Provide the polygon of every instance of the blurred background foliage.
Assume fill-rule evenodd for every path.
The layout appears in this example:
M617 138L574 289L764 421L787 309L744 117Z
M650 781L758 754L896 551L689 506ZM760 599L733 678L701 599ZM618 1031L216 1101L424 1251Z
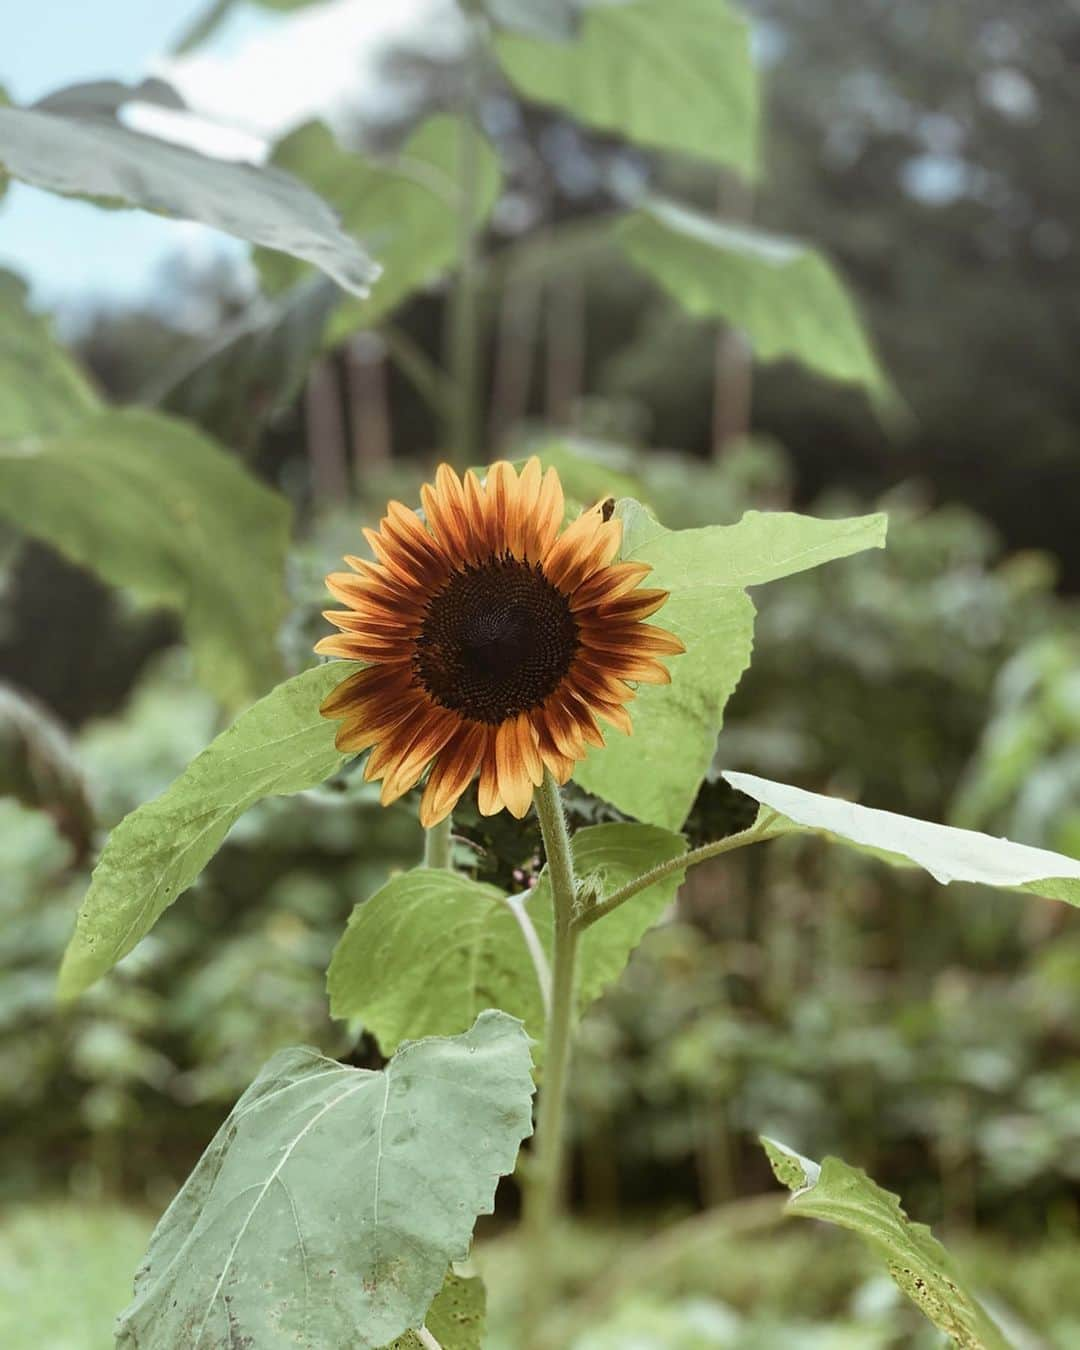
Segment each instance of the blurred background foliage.
M504 163L482 268L484 437L492 451L542 445L582 502L613 492L641 496L672 528L736 520L746 508L890 512L889 549L790 578L761 596L753 664L730 703L715 763L1080 855L1080 400L1073 367L1080 334L1079 178L1075 169L1080 13L1073 4L751 0L754 43L767 94L765 173L753 191L713 167L643 152L495 87L482 102L483 127ZM757 1132L860 1164L946 1234L991 1301L1017 1319L1017 1345L1080 1345L1080 932L1065 908L883 869L804 839L703 867L584 1024L573 1089L575 1227L566 1234L567 1340L587 1350L627 1346L860 1347L937 1344L843 1236L777 1227ZM352 906L421 847L411 801L386 811L353 774L243 817L201 879L119 969L71 1008L53 1003L55 971L101 838L128 811L159 792L229 719L195 679L174 618L136 606L45 546L4 530L0 538L0 1124L5 1142L0 1290L24 1307L61 1268L86 1332L0 1323L3 1344L103 1346L146 1232L260 1062L282 1044L309 1040L335 1056L375 1062L363 1028L329 1021L322 972ZM321 627L322 578L391 495L409 501L442 448L437 363L447 310L445 288L430 284L320 354L331 308L318 286L284 311L229 266L175 263L150 302L81 314L72 345L109 400L148 402L193 419L292 501L298 515L281 649L285 669L302 669ZM738 336L689 316L628 263L596 223L648 185L815 243L841 266L905 408L882 415L863 394L784 362L752 367ZM356 116L340 143L387 151L429 113L454 109L464 77L458 52L417 36L388 56L384 78L397 92L378 118ZM522 885L536 869L538 837L528 823L481 819L466 801L458 817L458 863L486 878ZM687 825L695 843L738 827L739 802L710 780ZM679 1234L609 1296L603 1275L664 1221ZM327 140L310 127L277 153L318 185ZM492 1230L480 1264L520 1282L513 1244ZM513 1293L492 1307L493 1344L512 1344ZM578 791L571 804L580 822L607 811ZM576 1339L588 1313L607 1323Z

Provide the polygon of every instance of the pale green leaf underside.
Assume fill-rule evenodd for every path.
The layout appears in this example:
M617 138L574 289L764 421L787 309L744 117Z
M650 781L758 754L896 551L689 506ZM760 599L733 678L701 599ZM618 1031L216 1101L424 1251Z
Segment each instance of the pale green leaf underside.
M481 1350L486 1322L486 1290L480 1277L464 1277L450 1271L424 1319L424 1325L437 1342L441 1350ZM387 1350L427 1350L416 1331L407 1331L391 1343Z
M109 117L71 117L40 109L0 108L0 162L11 176L60 194L94 197L171 216L193 220L315 264L347 290L363 297L380 270L353 239L343 231L329 205L303 184L277 169L214 159L187 148L138 133Z
M757 358L765 362L792 357L825 377L862 385L876 395L888 396L888 386L845 287L824 257L803 243L723 223L670 201L654 200L622 220L616 233L626 253L692 315L725 322L745 332Z
M84 375L52 335L48 321L31 313L26 304L27 288L19 277L0 269L0 443L33 434L45 434L60 431L98 410L102 406Z
M580 34L574 42L550 43L508 34L495 38L494 52L506 76L524 96L539 102L554 104L579 121L650 148L680 152L728 165L751 175L755 172L758 122L758 93L747 22L722 0L625 0L615 4L594 4L585 10Z
M538 976L517 919L502 891L445 870L419 868L394 878L355 910L333 956L327 980L334 1017L359 1017L388 1054L405 1038L456 1032L469 1025L480 1007L496 1006L520 1018L538 1044L543 1037L544 1011ZM673 897L681 873L653 886L583 932L579 960L578 1009L582 1012L622 972L630 953ZM686 849L682 837L650 826L610 824L582 829L573 840L575 867L580 876L597 875L608 891ZM550 962L552 941L552 909L546 875L523 905Z
M0 441L0 514L18 529L39 537L109 582L126 588L148 603L166 605L180 611L201 678L227 703L236 706L263 692L279 669L275 638L286 607L284 583L290 516L286 501L253 478L231 455L187 423L162 415L133 409L92 414L76 421L67 416L53 434ZM55 385L46 362L42 385L33 396L35 409L48 398Z
M347 663L332 663L314 668L279 685L212 742L162 795L128 815L109 837L77 916L75 930L64 956L59 979L59 996L72 997L86 989L136 946L170 904L189 887L221 845L237 817L264 797L292 793L317 785L334 773L349 757L334 749L335 724L319 716L319 703L353 668Z
M466 1257L477 1215L491 1212L498 1178L513 1170L521 1141L531 1132L531 1064L526 1036L516 1019L486 1011L464 1036L410 1043L379 1073L347 1067L303 1047L283 1051L270 1060L236 1106L156 1228L144 1263L136 1276L134 1301L118 1319L118 1345L133 1350L227 1350L242 1344L266 1350L347 1346L371 1350L422 1324L452 1262Z
M642 685L629 707L634 729L631 738L608 730L604 749L592 750L574 774L579 784L638 819L673 829L683 824L709 765L727 701L750 661L754 609L743 588L762 584L884 543L887 520L882 514L842 520L819 520L787 513L748 512L737 524L681 531L666 530L639 502L620 501L615 510L624 522L621 557L651 563L653 570L642 585L667 589L671 596L651 621L677 635L686 643L687 653L667 659L671 685Z
M1018 889L1080 905L1080 860L973 831L923 821L776 783L746 773L724 772L727 782L780 815L771 830L810 830L850 842L892 861L910 862L924 869L942 884L959 881L1012 889Z
M435 116L419 126L393 161L375 162L343 150L323 123L310 123L293 132L275 148L273 163L302 179L336 208L346 229L379 258L384 274L369 298L345 301L331 319L325 338L331 345L357 329L371 326L387 316L414 290L436 279L453 264L458 252L458 213L461 167L461 125L453 117ZM479 226L487 218L499 194L501 181L497 157L487 139L479 137L475 223ZM294 263L279 254L258 256L260 272L269 289L280 290L300 275Z
M793 1192L787 1207L790 1213L835 1224L859 1234L883 1259L893 1280L935 1326L952 1338L960 1350L1008 1350L1008 1343L961 1281L945 1248L934 1238L928 1226L912 1222L900 1206L898 1197L882 1189L863 1172L834 1157L826 1157L820 1166L781 1144L763 1137L762 1142L778 1180Z

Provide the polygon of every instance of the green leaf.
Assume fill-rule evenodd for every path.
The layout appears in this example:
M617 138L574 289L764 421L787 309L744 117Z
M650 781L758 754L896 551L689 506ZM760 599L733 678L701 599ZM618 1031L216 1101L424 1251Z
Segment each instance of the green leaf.
M97 410L101 405L85 376L54 338L49 323L28 310L26 284L12 272L0 270L0 441L38 433L43 434L63 430Z
M0 442L0 514L18 528L46 541L108 582L128 588L147 603L167 605L180 611L201 677L225 702L237 706L264 691L280 667L274 639L286 608L284 577L291 514L285 500L250 476L238 461L186 423L159 414L128 410L95 414L48 435Z
M743 773L724 772L726 781L781 816L770 828L771 832L811 831L854 844L892 862L913 863L927 871L941 884L959 881L1030 892L1080 906L1080 860L978 832L928 822L818 794Z
M354 240L342 231L330 207L304 185L277 169L210 158L195 151L128 129L107 112L71 116L41 108L0 108L0 162L13 177L64 195L88 196L199 222L316 264L346 290L365 297L379 270Z
M450 1271L426 1315L423 1323L438 1343L440 1350L481 1350L486 1322L486 1292L480 1277L462 1277ZM415 1331L409 1331L394 1340L388 1350L426 1350Z
M670 201L654 200L621 221L615 232L627 255L691 314L723 321L745 332L759 361L794 358L825 377L861 385L886 401L890 391L847 292L826 259L803 243L745 227L730 226Z
M480 0L480 4L488 19L497 27L523 34L529 37L551 41L567 41L577 32L580 24L579 7L575 0ZM463 9L469 10L468 0L463 0Z
M884 1261L891 1277L927 1318L963 1350L1009 1350L1009 1343L961 1281L947 1252L925 1224L913 1223L902 1209L897 1196L879 1187L865 1172L830 1156L819 1165L777 1142L763 1137L761 1141L778 1180L793 1192L786 1209L792 1214L833 1223L859 1234Z
M670 598L651 621L681 637L687 653L666 660L672 678L670 686L641 686L629 708L634 728L631 738L608 730L604 749L592 750L573 775L582 786L640 820L675 829L684 822L711 761L726 702L750 660L754 609L744 590L884 543L886 519L882 514L844 520L819 520L788 513L747 512L738 524L679 531L666 530L639 502L621 501L615 511L623 520L622 558L649 562L654 570L643 584L668 589Z
M722 0L622 0L618 3L594 3L585 10L580 38L572 43L549 43L509 34L496 37L493 49L506 76L524 96L539 102L554 104L579 121L650 148L680 152L728 165L751 175L755 171L758 122L758 93L747 22Z
M302 179L334 205L350 233L360 239L377 255L385 271L379 285L368 299L345 302L331 321L326 341L334 343L359 328L370 327L388 315L416 289L435 280L455 262L458 248L457 223L460 173L461 125L455 117L435 116L417 127L395 159L384 163L364 159L341 148L323 123L310 123L296 130L275 148L273 163ZM486 220L499 194L501 183L497 157L486 139L479 138L476 225ZM298 276L297 266L281 256L258 255L257 260L265 286L275 292Z
M520 1143L531 1131L531 1079L528 1041L519 1023L499 1012L484 1012L466 1034L452 1039L431 1039L405 1045L381 1073L347 1067L301 1046L272 1057L236 1106L158 1225L135 1283L135 1299L117 1321L117 1345L142 1350L229 1350L233 1347L379 1347L422 1323L452 1261L466 1257L476 1217L492 1211L497 1180L513 1169Z
M331 776L349 757L334 749L335 724L319 715L320 702L352 669L349 663L328 663L286 681L244 713L203 751L161 796L130 813L110 835L77 916L75 930L64 956L59 979L59 995L66 999L78 995L132 950L167 908L194 882L241 814L264 797L294 793L315 786Z
M496 1006L519 1017L538 1044L543 1038L544 1008L539 979L511 901L496 888L448 871L419 868L392 879L367 901L357 906L333 955L327 979L333 1017L359 1017L388 1054L407 1037L455 1032L468 1025L481 1007ZM582 933L579 958L578 1009L582 1012L620 974L633 948L670 902L681 879L680 873L652 886ZM601 878L610 891L686 849L682 837L650 826L613 824L581 829L573 839L575 866L579 876ZM546 874L520 903L535 930L547 961L551 954L553 917Z

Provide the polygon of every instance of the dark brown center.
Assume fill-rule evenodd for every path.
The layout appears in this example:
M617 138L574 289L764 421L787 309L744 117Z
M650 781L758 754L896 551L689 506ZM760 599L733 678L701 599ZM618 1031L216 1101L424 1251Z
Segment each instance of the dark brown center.
M544 575L540 567L504 554L455 573L440 592L430 600L413 662L420 681L436 702L474 720L495 725L543 703L569 671L578 647L578 630L566 598Z

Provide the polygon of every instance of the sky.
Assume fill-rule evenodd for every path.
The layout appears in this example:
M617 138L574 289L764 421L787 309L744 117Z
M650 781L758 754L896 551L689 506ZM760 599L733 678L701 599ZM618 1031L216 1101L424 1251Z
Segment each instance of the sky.
M329 0L286 18L240 0L207 46L176 62L167 53L210 0L36 0L22 4L0 4L0 84L16 104L27 104L66 84L102 78L136 81L156 72L171 81L193 109L230 129L224 135L207 123L185 133L208 152L257 159L267 142L313 116L332 116L345 100L362 109L379 97L373 67L381 39L419 22L430 24L447 15L446 0ZM33 303L70 320L91 305L139 302L151 296L164 259L179 252L194 262L226 256L243 265L248 246L201 226L131 211L108 211L15 183L0 204L0 263L30 282Z

